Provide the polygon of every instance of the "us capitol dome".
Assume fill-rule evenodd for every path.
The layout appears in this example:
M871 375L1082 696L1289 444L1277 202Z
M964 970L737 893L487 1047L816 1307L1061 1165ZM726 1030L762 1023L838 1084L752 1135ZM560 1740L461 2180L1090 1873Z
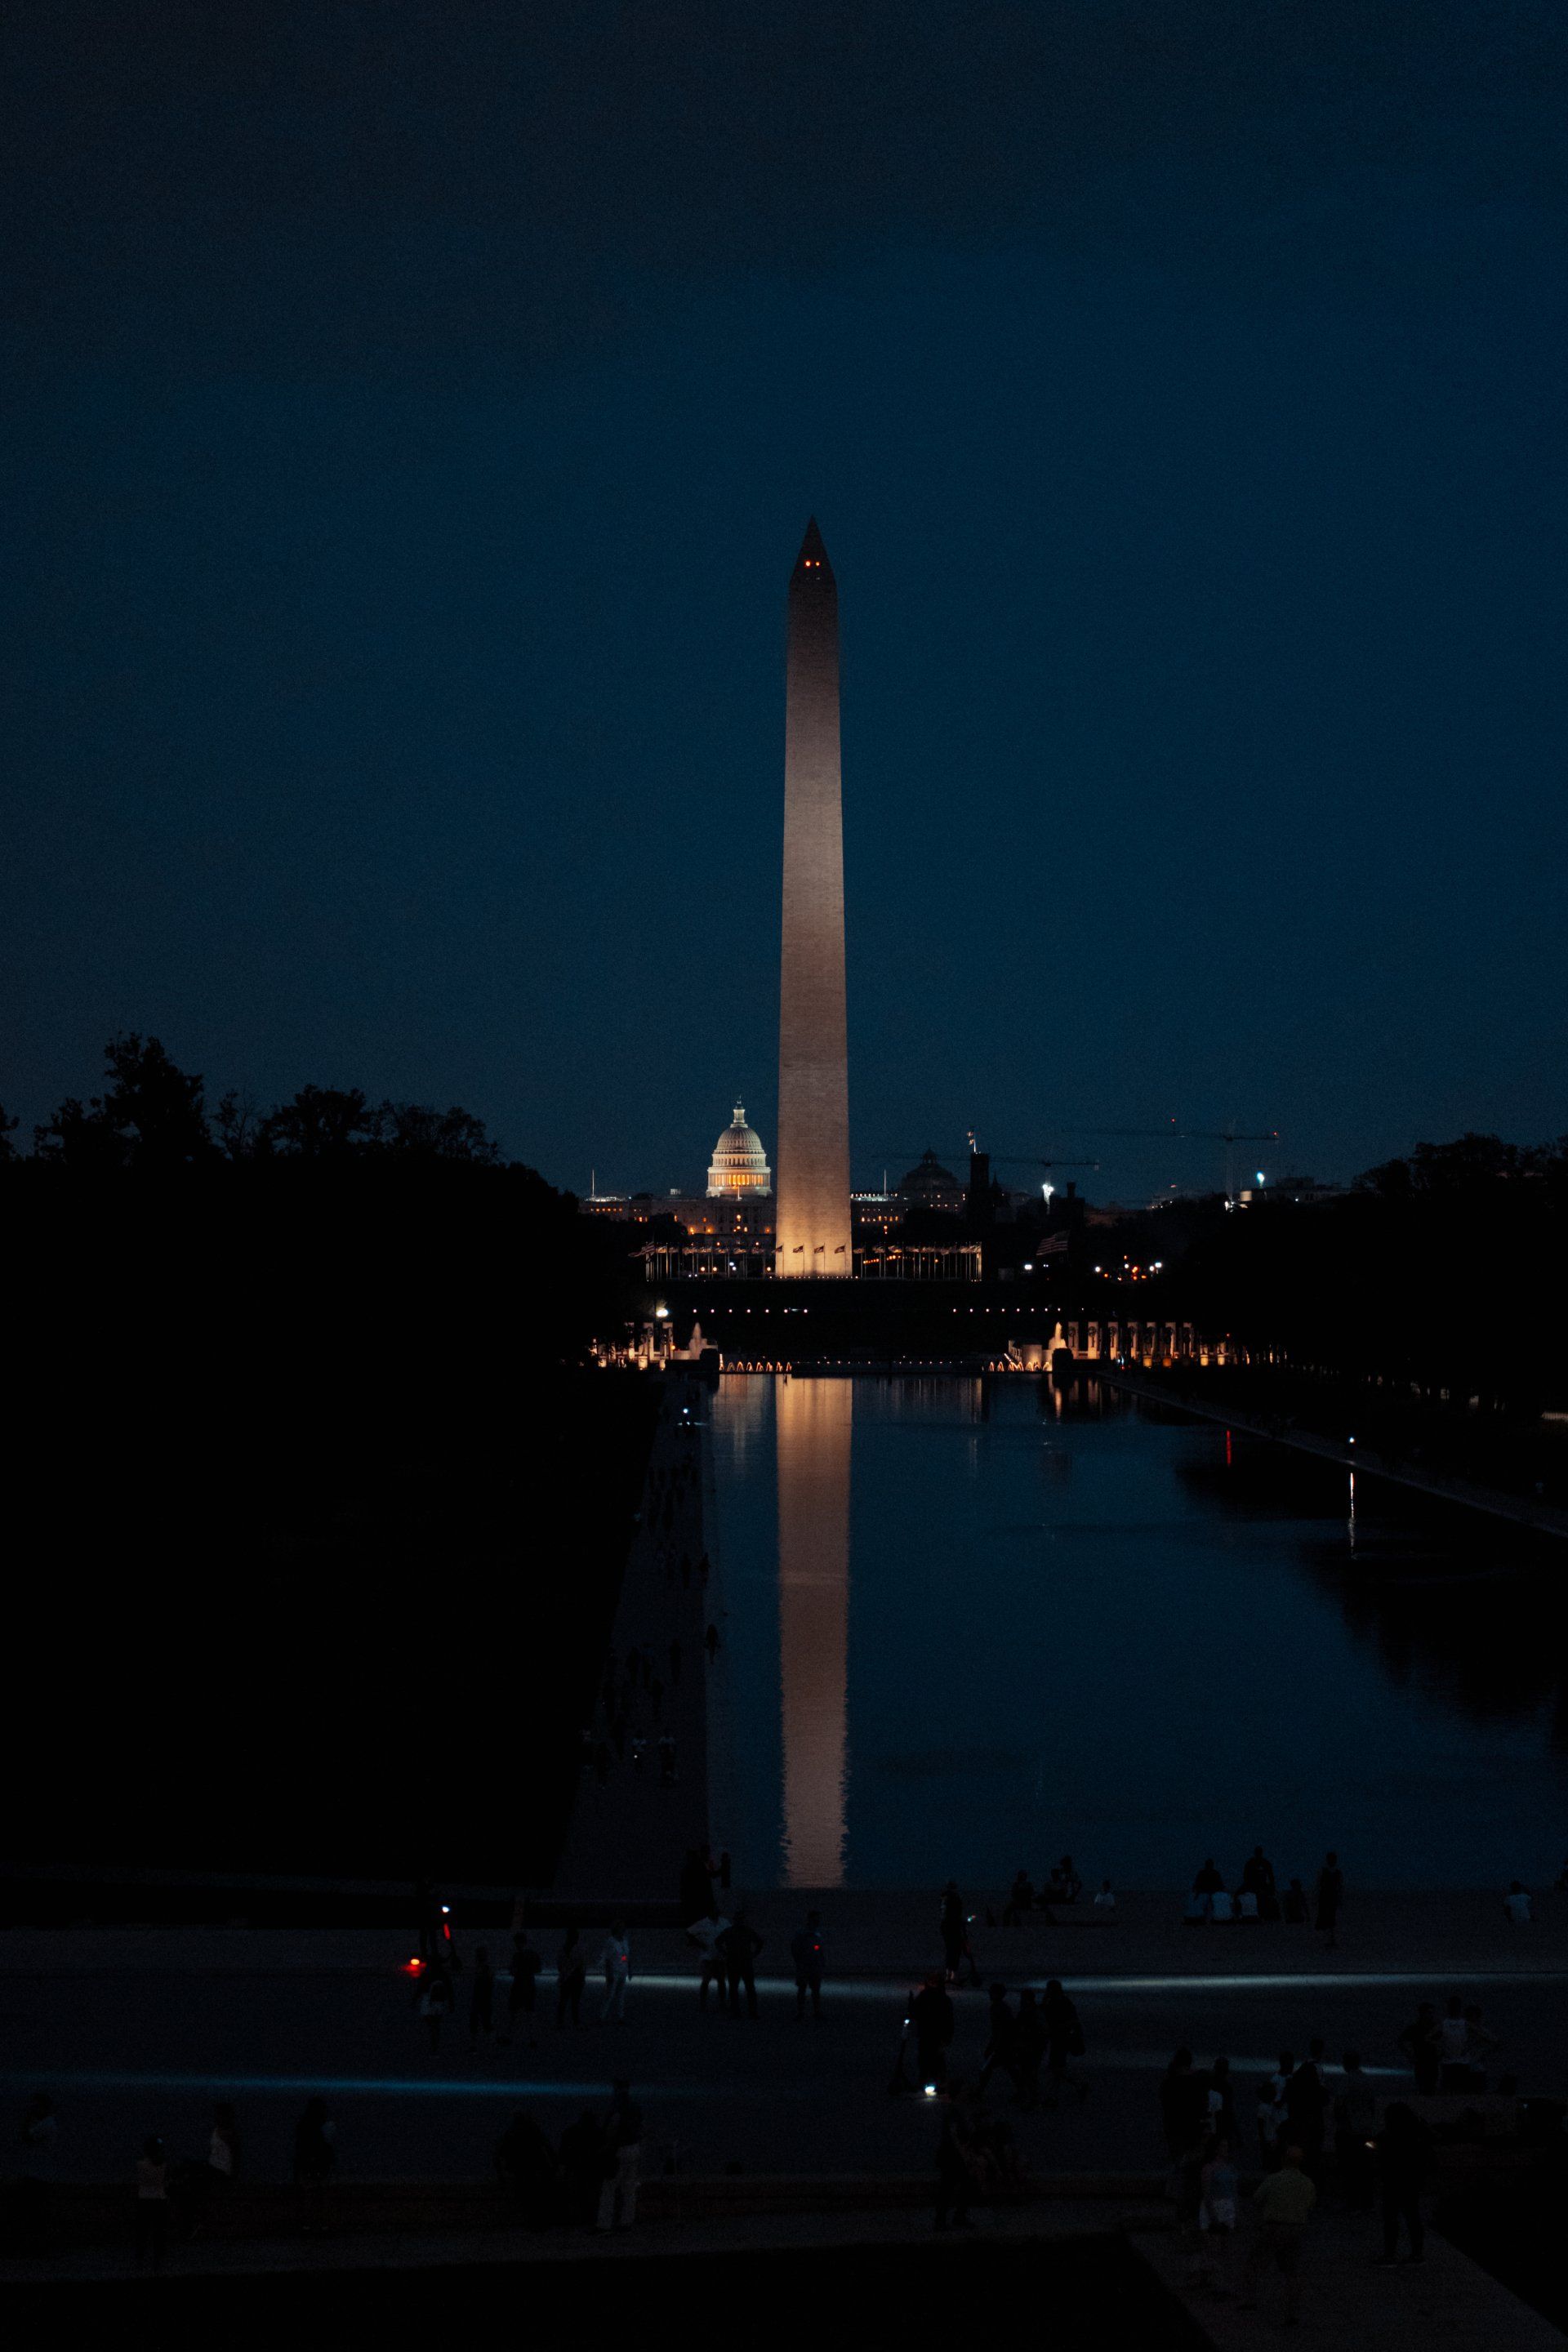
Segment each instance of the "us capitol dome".
M719 1137L710 1167L707 1188L708 1198L758 1197L771 1193L771 1172L760 1138L746 1121L743 1105L736 1103L731 1124Z

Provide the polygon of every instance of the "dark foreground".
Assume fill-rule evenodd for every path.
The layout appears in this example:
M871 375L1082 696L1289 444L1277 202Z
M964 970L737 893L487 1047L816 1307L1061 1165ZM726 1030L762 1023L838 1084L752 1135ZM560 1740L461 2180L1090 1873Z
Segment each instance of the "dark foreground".
M574 2352L585 2341L613 2340L647 2347L688 2342L720 2324L751 2352L872 2341L965 2341L984 2316L1010 2311L1028 2328L1046 2323L1058 2341L1169 2347L1180 2352L1209 2343L1132 2250L1117 2237L994 2242L980 2235L937 2243L642 2257L592 2263L476 2263L421 2270L295 2272L264 2276L121 2281L10 2289L7 2300L16 2321L31 2315L59 2329L121 2323L148 2305L184 2324L269 2330L307 2321L316 2329L431 2331L432 2340L453 2340L481 2321L509 2314L526 2326L531 2352Z

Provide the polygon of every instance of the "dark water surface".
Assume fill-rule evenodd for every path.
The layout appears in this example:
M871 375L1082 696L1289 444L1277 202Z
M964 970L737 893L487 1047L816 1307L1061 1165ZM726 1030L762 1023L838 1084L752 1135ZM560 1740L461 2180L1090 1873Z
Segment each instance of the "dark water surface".
M1558 1615L1568 1583L1568 1549L1367 1478L1265 1444L1142 1407L1087 1379L1066 1397L1032 1379L723 1377L712 1410L716 1533L728 1637L713 1728L716 1820L746 1884L996 1884L1071 1850L1083 1876L1134 1886L1182 1885L1211 1852L1229 1875L1260 1839L1283 1874L1310 1877L1329 1844L1338 1848L1352 1885L1488 1885L1554 1876L1568 1848L1568 1717Z

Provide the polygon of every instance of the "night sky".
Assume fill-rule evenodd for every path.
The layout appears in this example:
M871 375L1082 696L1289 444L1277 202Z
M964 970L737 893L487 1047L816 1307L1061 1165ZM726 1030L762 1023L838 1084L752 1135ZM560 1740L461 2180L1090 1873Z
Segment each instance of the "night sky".
M151 1028L184 1064L267 1103L308 1080L466 1106L556 1182L695 1184L737 1089L773 1148L785 583L808 512L822 521L843 610L852 1117L858 1180L975 1127L997 1152L1099 1151L1100 1197L1220 1176L1204 1149L1075 1141L1073 1124L1280 1127L1271 1168L1334 1176L1471 1125L1531 1138L1564 1129L1564 618L1568 17L1554 0L1190 0L647 5L38 0L0 33L5 235L3 1099L27 1122L96 1082L106 1035Z

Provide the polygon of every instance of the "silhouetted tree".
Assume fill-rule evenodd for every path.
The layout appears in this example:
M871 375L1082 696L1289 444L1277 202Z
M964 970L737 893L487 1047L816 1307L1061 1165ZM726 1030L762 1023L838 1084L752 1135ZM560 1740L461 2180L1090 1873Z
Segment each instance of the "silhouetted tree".
M321 1088L312 1085L301 1088L289 1103L276 1108L260 1126L258 1142L260 1152L315 1160L344 1158L361 1151L373 1135L373 1118L362 1089Z
M377 1147L411 1157L456 1160L492 1165L501 1164L500 1147L489 1137L483 1121L455 1106L443 1112L418 1104L397 1104L386 1099L370 1114L371 1137Z
M80 1171L121 1167L159 1171L197 1165L211 1160L214 1149L204 1112L202 1076L181 1072L158 1039L132 1033L116 1037L106 1048L106 1075L113 1083L85 1108L78 1098L68 1098L47 1123L34 1129L37 1155Z
M14 1161L17 1156L9 1138L18 1124L17 1118L7 1115L2 1103L0 1106L0 1163Z

